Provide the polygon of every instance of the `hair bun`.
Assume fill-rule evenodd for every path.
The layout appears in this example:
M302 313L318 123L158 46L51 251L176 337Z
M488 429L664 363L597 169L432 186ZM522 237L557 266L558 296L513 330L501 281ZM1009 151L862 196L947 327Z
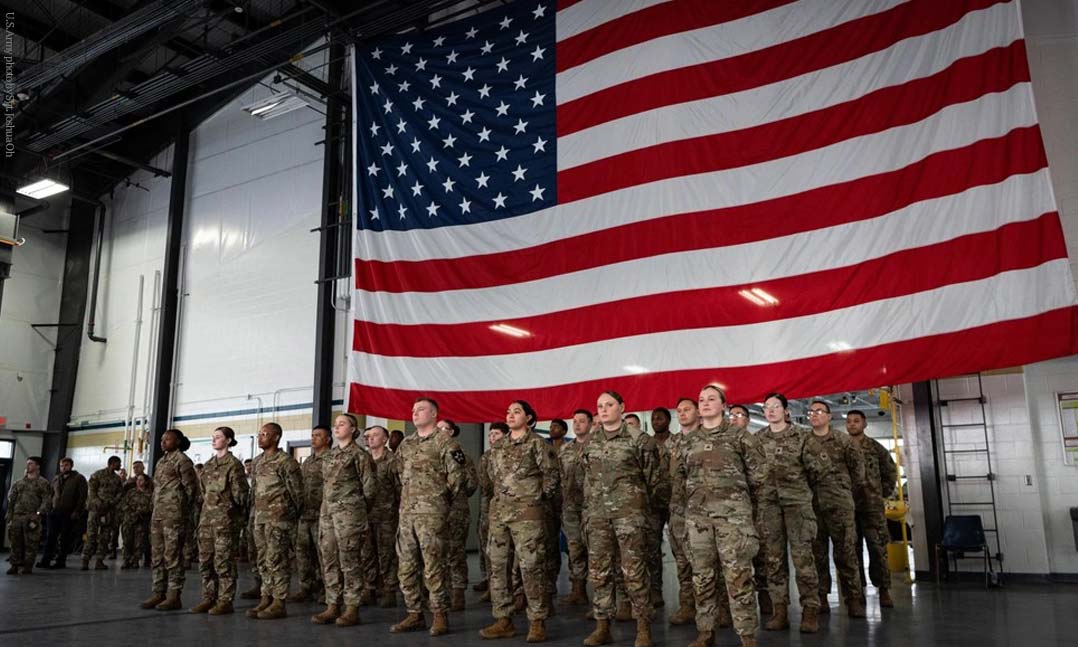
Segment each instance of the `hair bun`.
M231 447L233 447L237 445L239 443L233 438L231 439L230 440L228 446Z

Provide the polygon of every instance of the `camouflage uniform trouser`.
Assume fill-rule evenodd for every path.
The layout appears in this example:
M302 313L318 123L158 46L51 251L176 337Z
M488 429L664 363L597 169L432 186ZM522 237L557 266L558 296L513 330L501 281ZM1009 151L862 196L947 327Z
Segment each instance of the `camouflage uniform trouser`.
M455 503L450 510L447 522L448 530L446 545L446 571L451 589L459 589L467 587L468 581L468 570L466 548L470 517L470 510L467 506Z
M557 585L561 567L560 535L561 531L561 508L560 501L549 501L545 503L545 514L544 571L549 595L557 594Z
M364 544L364 555L363 566L365 577L365 588L372 590L379 590L386 594L395 594L398 585L397 578L397 556L395 547L398 524L397 518L393 516L387 518L371 517L369 521L369 532L367 540Z
M878 507L871 507L859 504L855 516L857 528L857 536L856 553L860 564L864 560L860 542L866 542L869 555L869 577L873 585L878 589L890 589L890 572L887 560L887 545L889 538L882 500L878 500ZM862 589L865 584L863 572L864 564L860 565Z
M83 550L83 560L87 561L93 556L103 560L109 553L109 541L117 521L115 512L105 513L89 512L87 520L86 539Z
M481 505L478 520L477 529L479 546L480 566L483 581L489 580L489 555L487 547L489 536L489 503L485 498Z
M721 518L696 517L688 518L689 542L696 602L696 624L700 632L714 631L721 601L724 597L728 600L736 632L741 636L754 636L759 626L753 582L752 558L758 553L759 543L751 518L738 519L732 516Z
M819 607L818 580L813 553L813 543L816 536L817 526L811 503L783 505L774 501L764 500L758 506L758 529L762 530L765 547L764 553L767 565L767 578L770 596L774 604L789 605L789 575L788 554L792 559L795 569L801 609Z
M249 514L246 526L247 553L251 574L257 586L261 586L262 581L258 565L258 551L257 544L255 540L254 521L254 516L253 512Z
M568 558L569 564L568 568L571 582L587 582L588 556L583 535L581 512L579 508L565 507L562 512L562 529L566 537L569 554Z
M490 558L490 591L494 618L509 618L513 615L514 600L511 567L514 555L519 563L524 592L527 603L527 615L530 620L545 620L549 614L548 584L546 566L547 522L546 518L520 520L505 522L493 521L489 531L488 549Z
M33 566L42 537L42 522L43 518L36 515L13 516L8 525L8 533L11 545L11 549L8 561L14 566L20 566L29 567Z
M586 531L589 559L589 576L594 592L593 598L594 614L597 620L610 619L615 612L616 560L620 559L620 570L623 574L626 591L631 601L635 618L650 621L653 607L650 598L650 581L647 565L649 541L646 537L651 528L645 512L640 515L615 519L589 518Z
M255 523L254 536L258 554L258 569L262 580L261 595L283 601L287 596L291 570L292 545L296 530L296 521L264 521Z
M649 513L650 531L648 535L649 542L648 551L648 568L650 579L650 593L653 600L662 600L663 578L663 556L662 543L663 528L669 523L670 513L668 508L662 509L652 509Z
M199 570L201 578L201 591L203 600L215 601L219 603L232 603L235 597L237 576L236 551L238 528L232 524L214 525L201 523L197 532L197 544L199 552Z
M319 526L320 533L319 542L326 602L331 604L343 602L346 606L358 606L364 582L364 575L361 565L363 546L369 534L369 526L365 514L342 508L325 513L321 518Z
M856 553L856 527L853 508L827 507L816 509L818 530L814 546L814 559L817 571L819 596L822 601L830 592L832 581L830 572L829 545L834 544L833 554L843 601L848 604L855 599L860 599L863 593L860 577L860 568Z
M323 589L322 576L322 570L320 562L320 542L319 517L312 519L300 519L297 523L297 530L295 546L297 576L301 590L317 594Z
M145 548L149 539L149 522L145 520L132 520L123 522L121 526L123 545L123 563L136 566L145 553Z
M200 510L195 506L196 509L189 515L187 526L187 532L186 536L192 538L192 540L185 543L184 550L184 562L194 562L199 561L200 544L194 539L198 537Z
M445 612L449 605L449 593L447 585L445 537L447 533L446 516L435 514L404 514L400 516L396 544L398 563L398 576L407 611L411 613L422 613L424 584L429 594L429 605L432 612Z
M689 546L688 527L684 515L672 513L669 519L668 528L668 539L673 556L675 560L679 587L679 603L683 606L691 606L695 604L693 577L693 570L688 550Z
M164 594L168 591L182 591L185 580L185 572L182 561L182 557L187 521L182 518L177 519L152 519L150 527L150 533L152 552L152 569L153 589L155 593Z

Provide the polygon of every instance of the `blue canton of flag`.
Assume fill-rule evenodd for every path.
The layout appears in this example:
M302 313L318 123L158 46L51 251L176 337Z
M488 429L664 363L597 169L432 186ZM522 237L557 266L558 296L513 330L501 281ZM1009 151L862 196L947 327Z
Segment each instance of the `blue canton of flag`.
M516 2L503 9L488 12L432 30L382 39L356 51L357 181L357 228L370 230L430 228L500 219L552 206L556 201L555 61L555 14L551 4Z

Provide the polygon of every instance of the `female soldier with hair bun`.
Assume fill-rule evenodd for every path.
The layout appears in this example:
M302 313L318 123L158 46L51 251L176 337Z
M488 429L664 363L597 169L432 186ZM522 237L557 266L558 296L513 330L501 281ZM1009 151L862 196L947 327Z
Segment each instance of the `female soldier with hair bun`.
M169 429L162 434L161 447L163 455L156 465L153 512L151 520L151 534L153 581L153 594L140 604L144 609L175 610L182 608L180 596L184 585L185 577L182 561L183 546L185 539L187 519L196 501L198 486L192 462L183 452L183 447L190 448L190 441L177 429Z
M193 614L207 612L211 615L232 614L236 587L237 570L234 552L242 522L241 513L248 496L249 489L242 463L228 450L236 444L234 431L228 427L220 427L214 430L211 441L214 454L204 465L201 475L201 483L204 501L198 528L199 567L202 583L202 601L190 610Z

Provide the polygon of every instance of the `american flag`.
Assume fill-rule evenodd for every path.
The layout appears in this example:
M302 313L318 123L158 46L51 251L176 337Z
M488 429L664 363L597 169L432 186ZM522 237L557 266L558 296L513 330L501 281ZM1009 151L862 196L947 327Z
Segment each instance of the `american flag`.
M713 381L726 385L732 400L751 401L772 390L807 396L1029 363L1078 351L1078 307L1034 107L1017 3L991 0L562 0L555 2L518 1L435 29L396 35L355 51L356 206L354 327L349 409L378 416L406 417L417 394L433 395L458 420L499 418L512 398L525 397L545 416L567 415L608 388L622 392L631 410L665 406Z

